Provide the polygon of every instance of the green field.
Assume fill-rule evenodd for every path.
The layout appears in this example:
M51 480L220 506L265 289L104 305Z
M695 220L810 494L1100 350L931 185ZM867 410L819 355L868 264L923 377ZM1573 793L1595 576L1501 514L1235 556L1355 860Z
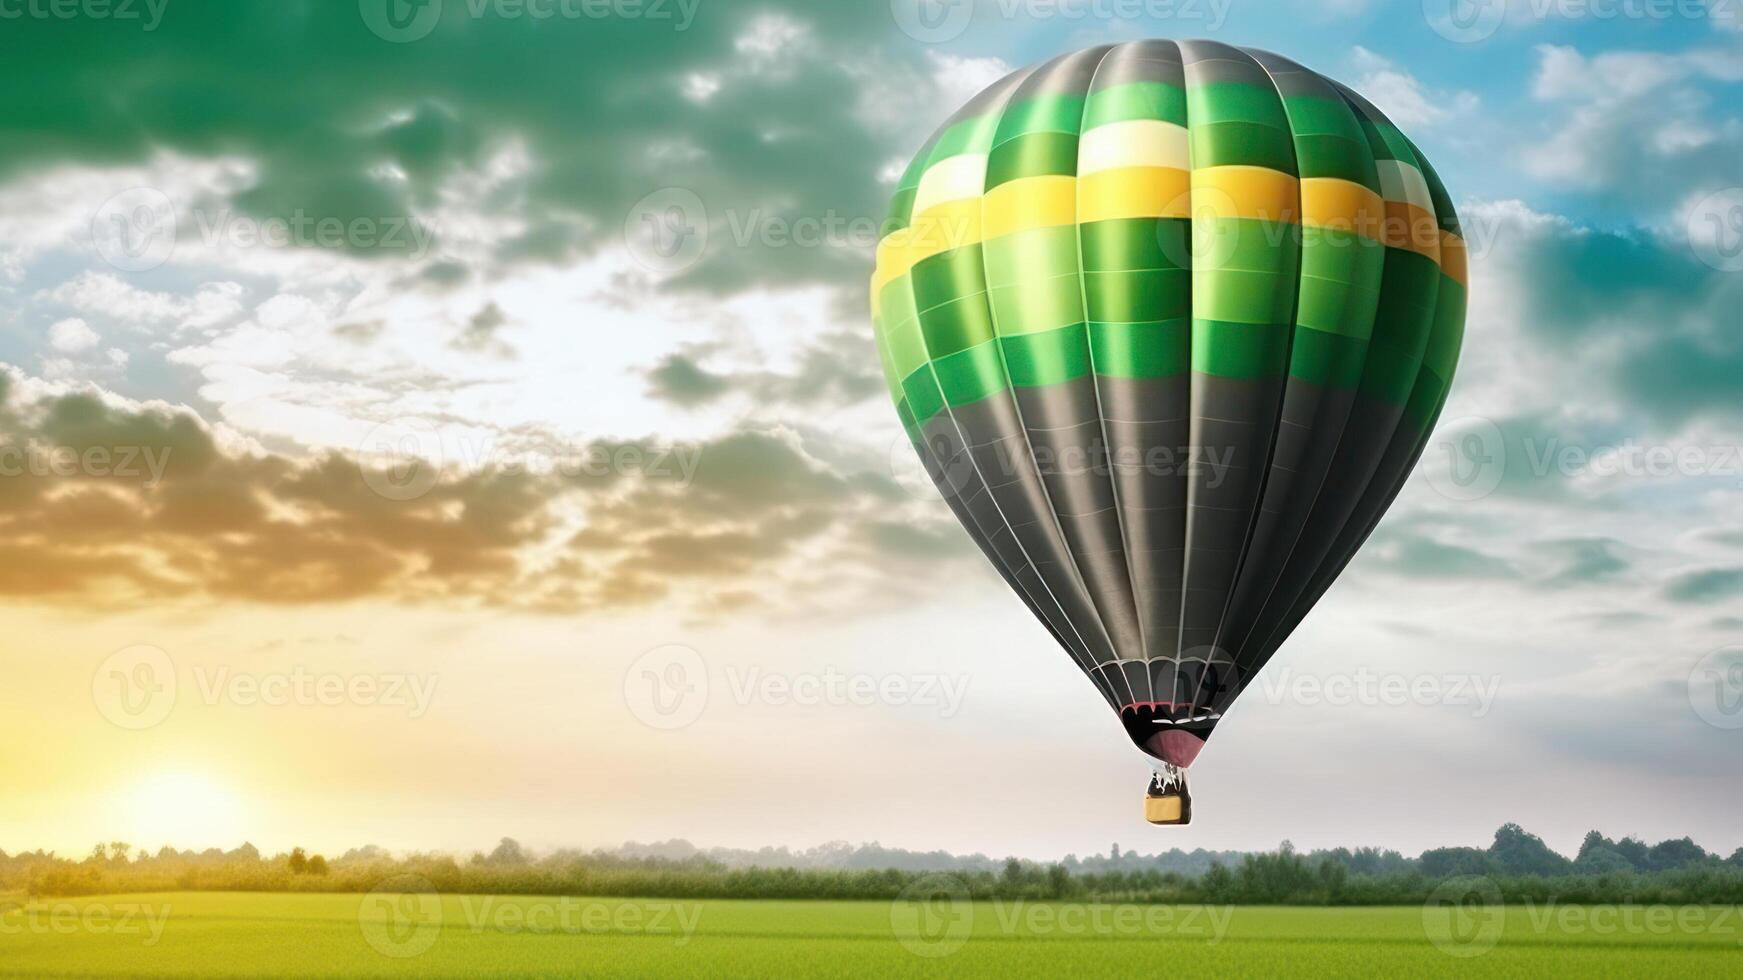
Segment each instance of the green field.
M1477 909L1129 906L1018 902L871 902L681 901L471 896L169 893L84 899L0 902L0 976L619 976L692 975L765 977L779 972L844 978L921 972L958 977L1169 974L1466 975L1743 976L1743 923L1730 907L1520 907Z

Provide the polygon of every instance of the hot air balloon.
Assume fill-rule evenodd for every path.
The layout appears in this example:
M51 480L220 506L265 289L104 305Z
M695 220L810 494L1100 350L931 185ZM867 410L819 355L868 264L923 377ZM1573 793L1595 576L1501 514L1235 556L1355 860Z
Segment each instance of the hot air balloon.
M1186 771L1242 689L1317 602L1375 527L1418 459L1444 402L1462 341L1467 258L1456 215L1438 175L1406 136L1361 95L1279 55L1206 41L1151 40L1094 47L1011 73L975 96L930 137L901 178L877 252L870 300L880 358L902 424L941 495L1000 575L1099 691L1154 769L1144 810L1153 824L1190 821Z

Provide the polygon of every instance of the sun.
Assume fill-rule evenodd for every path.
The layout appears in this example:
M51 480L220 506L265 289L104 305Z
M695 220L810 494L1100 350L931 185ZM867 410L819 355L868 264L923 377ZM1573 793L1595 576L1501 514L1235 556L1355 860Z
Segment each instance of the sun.
M131 840L141 846L154 848L166 844L180 848L204 849L211 847L233 848L243 841L242 806L236 796L207 774L190 771L168 771L151 775L128 787L121 800L121 817Z

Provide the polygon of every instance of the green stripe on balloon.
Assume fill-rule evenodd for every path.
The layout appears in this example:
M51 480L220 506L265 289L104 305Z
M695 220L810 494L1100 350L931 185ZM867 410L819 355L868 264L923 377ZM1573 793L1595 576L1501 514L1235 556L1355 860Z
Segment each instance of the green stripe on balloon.
M1440 283L1440 300L1437 304L1434 326L1423 355L1424 366L1435 372L1439 377L1450 379L1457 361L1463 336L1467 297L1466 286L1444 275Z
M987 342L940 357L931 363L944 400L954 408L978 401L1007 387L1007 378L996 341Z
M1147 270L1182 270L1187 267L1180 261L1190 255L1191 223L1184 218L1121 218L1084 223L1078 227L1083 267L1086 271Z
M1052 175L1075 175L1078 150L1078 137L1075 133L1035 132L1022 135L996 146L989 154L984 188L990 190L1000 185L1019 178Z
M1185 126L1188 118L1185 91L1179 87L1167 83L1143 81L1120 84L1096 91L1089 96L1082 123L1084 131L1111 123L1135 120L1159 120Z
M1312 328L1304 327L1296 330L1290 353L1289 375L1314 384L1343 389L1353 389L1360 383L1368 354L1368 342L1362 338L1354 338Z
M1192 321L1191 346L1192 370L1217 377L1248 379L1279 377L1287 371L1290 343L1290 326L1282 323L1228 322L1195 317Z
M1095 373L1109 377L1135 379L1170 377L1185 373L1190 368L1190 320L1186 316L1157 322L1092 322L1088 325Z
M1006 108L998 123L993 145L995 149L1009 141L1027 134L1046 133L1077 134L1084 112L1085 98L1081 95L1046 95L1014 102Z
M1065 382L1083 377L1090 372L1090 359L1084 323L1075 323L1056 329L1037 333L1001 337L999 342L1011 384L1020 387L1037 387Z

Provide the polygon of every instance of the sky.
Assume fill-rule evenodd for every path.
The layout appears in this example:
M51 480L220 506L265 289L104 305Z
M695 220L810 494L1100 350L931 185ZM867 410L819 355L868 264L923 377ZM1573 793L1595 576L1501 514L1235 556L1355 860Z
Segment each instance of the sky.
M1039 858L1123 848L1480 844L1511 819L1569 851L1587 829L1737 848L1743 703L1743 341L1743 6L1730 1L1146 0L819 3L735 0L42 3L0 4L0 716L0 848L85 852L94 844L475 850L510 835L535 848L686 838L700 845L805 847L835 840ZM887 400L865 311L877 226L907 158L958 104L1011 69L1091 44L1157 36L1273 49L1364 92L1418 143L1452 192L1471 250L1471 303L1462 362L1437 438L1377 534L1220 727L1194 768L1195 824L1156 830L1138 819L1147 767L1091 686L990 570L924 479Z

